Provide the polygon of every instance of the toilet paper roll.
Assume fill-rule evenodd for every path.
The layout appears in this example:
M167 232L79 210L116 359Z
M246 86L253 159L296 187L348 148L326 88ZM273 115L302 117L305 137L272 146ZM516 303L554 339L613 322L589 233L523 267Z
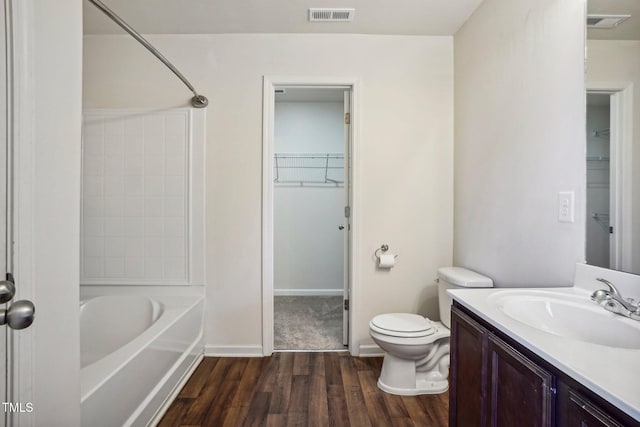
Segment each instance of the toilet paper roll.
M396 255L388 253L390 254L381 254L378 259L378 266L381 268L392 268L395 264L395 256Z

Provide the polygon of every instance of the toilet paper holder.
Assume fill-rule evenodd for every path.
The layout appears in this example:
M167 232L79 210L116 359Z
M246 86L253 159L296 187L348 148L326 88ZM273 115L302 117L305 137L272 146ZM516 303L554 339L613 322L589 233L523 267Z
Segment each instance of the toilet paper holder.
M380 259L380 255L387 252L389 249L389 248L388 244L385 244L383 243L380 248L377 248L374 253L375 257L379 262ZM395 253L394 258L396 258L399 256L396 254Z

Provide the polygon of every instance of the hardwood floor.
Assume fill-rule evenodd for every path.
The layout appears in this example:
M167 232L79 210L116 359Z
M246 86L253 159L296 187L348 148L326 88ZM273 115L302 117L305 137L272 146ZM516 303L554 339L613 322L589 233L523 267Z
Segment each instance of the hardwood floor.
M347 352L277 353L267 358L205 358L172 404L159 424L160 427L231 426L355 426L423 426L443 427L448 425L448 394L413 396L396 396L381 392L376 385L382 363L382 358L353 358Z

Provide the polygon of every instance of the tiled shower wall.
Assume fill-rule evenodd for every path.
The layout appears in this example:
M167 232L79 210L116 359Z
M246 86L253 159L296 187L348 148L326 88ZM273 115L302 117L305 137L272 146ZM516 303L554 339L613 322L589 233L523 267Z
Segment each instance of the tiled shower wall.
M133 112L97 111L85 111L83 134L82 243L82 284L110 284L187 283L189 279L189 204L190 187L189 154L191 138L189 110Z

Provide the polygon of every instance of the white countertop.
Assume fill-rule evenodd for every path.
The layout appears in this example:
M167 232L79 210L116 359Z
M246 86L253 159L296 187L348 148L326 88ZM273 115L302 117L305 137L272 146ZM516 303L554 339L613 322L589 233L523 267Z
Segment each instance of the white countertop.
M493 325L497 329L600 396L639 422L640 419L640 349L617 348L580 341L542 331L512 318L499 309L494 300L499 293L528 292L533 291L551 296L584 297L588 302L591 291L580 287L564 287L562 288L519 288L455 289L447 291L454 299L482 319Z

